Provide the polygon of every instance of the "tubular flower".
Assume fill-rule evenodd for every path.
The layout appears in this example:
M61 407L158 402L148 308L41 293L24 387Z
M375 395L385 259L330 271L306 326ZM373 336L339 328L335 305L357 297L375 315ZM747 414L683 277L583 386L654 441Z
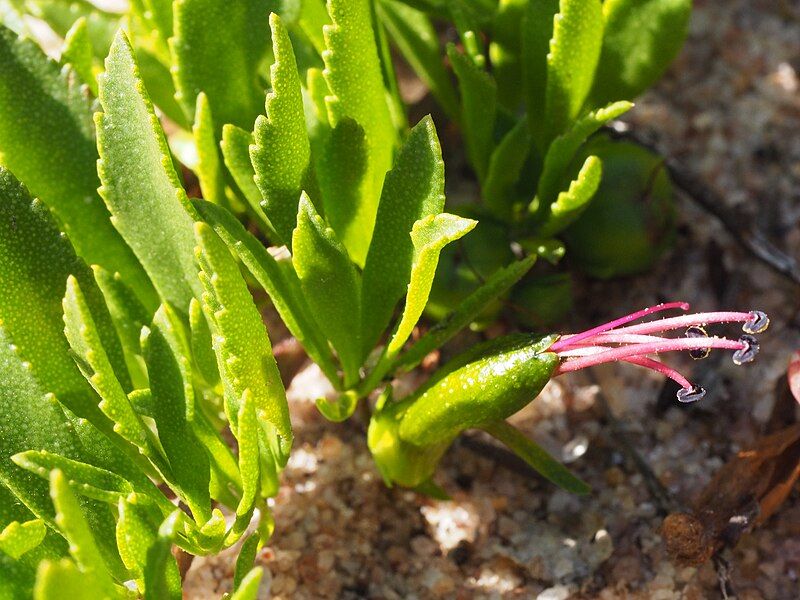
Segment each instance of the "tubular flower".
M769 325L769 319L764 312L755 310L747 312L717 312L697 313L630 324L653 314L669 310L689 310L689 303L673 302L649 307L577 334L561 336L548 350L558 355L561 361L554 374L558 375L605 363L622 361L644 367L660 373L672 379L682 387L677 393L678 400L685 403L699 400L707 393L703 388L692 383L678 371L655 359L651 355L674 351L688 351L694 359L704 358L714 349L730 350L735 364L739 365L753 361L759 350L758 340L753 335L765 331ZM744 334L736 340L707 334L705 326L718 323L741 323ZM684 329L684 337L668 337L668 333Z

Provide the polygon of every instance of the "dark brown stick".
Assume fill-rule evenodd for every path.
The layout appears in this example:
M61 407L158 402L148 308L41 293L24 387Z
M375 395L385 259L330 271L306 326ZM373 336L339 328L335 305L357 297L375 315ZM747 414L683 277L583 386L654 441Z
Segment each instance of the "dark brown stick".
M708 213L717 219L734 239L753 256L769 267L795 284L800 286L800 266L797 261L774 245L763 232L753 225L747 223L747 218L738 211L727 207L720 195L683 163L661 151L655 143L632 131L619 131L612 128L605 128L610 136L619 139L626 139L641 145L664 157L664 164L673 182L687 197Z

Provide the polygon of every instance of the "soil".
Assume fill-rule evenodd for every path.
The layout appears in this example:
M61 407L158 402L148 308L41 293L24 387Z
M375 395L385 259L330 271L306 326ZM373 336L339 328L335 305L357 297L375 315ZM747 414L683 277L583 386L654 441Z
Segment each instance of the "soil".
M699 311L721 308L766 310L773 320L756 363L737 368L723 355L699 362L670 357L710 391L698 405L679 405L663 379L631 366L615 366L559 378L511 421L570 466L593 487L589 496L575 497L554 487L475 436L461 438L447 454L436 478L452 495L451 501L435 501L409 491L385 487L366 449L364 421L329 424L315 411L313 399L331 391L317 367L304 364L289 387L296 445L273 508L276 530L257 560L264 568L263 598L537 598L544 600L575 598L699 599L721 597L718 569L710 562L698 567L679 566L670 560L658 530L669 507L689 505L726 461L759 438L785 406L776 406L776 389L792 352L800 347L799 288L752 257L716 220L689 198L678 196L680 227L675 245L654 271L642 277L606 282L579 280L576 308L563 330L576 330L664 300L687 300ZM727 208L741 211L788 255L800 258L800 9L794 0L697 0L687 46L664 78L624 120L628 127L652 139L719 193ZM729 586L739 599L792 599L800 597L800 496L797 486L778 512L724 555L730 565ZM186 598L215 598L230 589L235 549L216 557L195 559L186 579ZM466 334L446 348L445 355L473 342L477 334ZM410 374L400 385L414 387L426 374ZM651 493L654 481L664 487L666 496ZM798 418L796 407L789 404L787 422ZM636 465L626 442L648 467Z

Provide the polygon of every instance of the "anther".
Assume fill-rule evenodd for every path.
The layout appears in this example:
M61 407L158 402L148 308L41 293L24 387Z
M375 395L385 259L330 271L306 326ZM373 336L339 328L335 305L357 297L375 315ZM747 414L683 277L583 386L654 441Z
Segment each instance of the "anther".
M690 388L683 388L679 389L676 395L679 402L684 403L692 403L701 400L706 394L706 390L702 387L698 385L694 385Z
M693 325L688 327L685 334L687 338L707 338L708 335L704 328L698 325ZM707 358L711 352L711 348L704 348L691 350L689 352L690 357L695 360L699 360Z
M756 338L747 334L739 337L739 342L743 344L745 347L735 351L732 357L733 361L736 365L752 362L760 350L760 346Z
M748 320L744 323L742 328L745 333L750 334L756 334L761 333L767 329L770 323L768 315L762 311L755 310L750 312Z

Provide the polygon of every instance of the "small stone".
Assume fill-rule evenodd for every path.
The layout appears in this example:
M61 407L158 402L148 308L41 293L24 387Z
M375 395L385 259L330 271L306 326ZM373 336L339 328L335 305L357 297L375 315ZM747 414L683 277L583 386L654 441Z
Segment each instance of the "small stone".
M567 586L559 585L557 586L551 587L544 590L536 597L536 600L566 600L570 594L570 590Z
M411 548L414 554L420 557L430 557L436 552L437 546L433 540L426 536L416 536L410 541Z
M455 583L451 577L443 572L437 567L429 567L423 574L421 580L423 585L434 595L440 597L450 593L455 589Z

